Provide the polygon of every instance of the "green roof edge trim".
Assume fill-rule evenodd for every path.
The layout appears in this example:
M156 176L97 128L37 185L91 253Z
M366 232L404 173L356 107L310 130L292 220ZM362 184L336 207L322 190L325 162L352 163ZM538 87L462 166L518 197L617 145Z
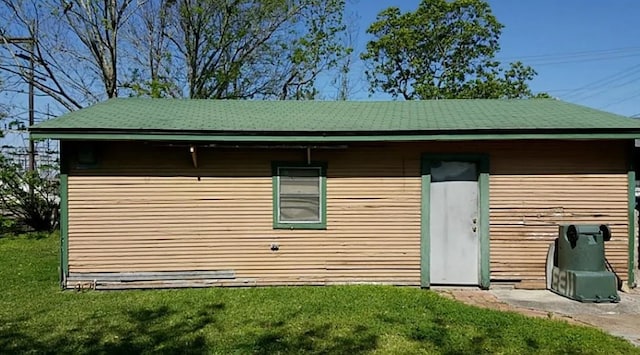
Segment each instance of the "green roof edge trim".
M444 140L459 141L481 139L502 140L525 139L623 139L640 138L640 120L551 99L505 100L484 100L360 101L255 101L121 98L108 100L29 127L32 139L93 140L139 140L176 141L277 142L421 141Z
M45 132L31 131L30 138L35 140L42 139L73 140L118 140L131 141L135 140L152 141L216 141L239 142L365 142L388 141L454 141L477 140L522 140L545 139L553 140L580 139L640 139L640 132L592 132L588 133L572 132L562 132L554 133L550 132L530 133L475 133L463 134L459 133L441 134L418 134L352 135L328 135L324 136L316 135L227 135L216 134L212 135L202 134L168 134L146 133L97 133L57 132L49 131Z

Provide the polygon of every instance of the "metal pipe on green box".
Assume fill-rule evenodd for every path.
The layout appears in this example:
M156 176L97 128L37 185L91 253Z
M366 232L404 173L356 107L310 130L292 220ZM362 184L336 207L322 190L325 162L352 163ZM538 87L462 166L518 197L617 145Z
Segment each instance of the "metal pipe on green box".
M611 233L608 225L584 225L572 224L559 226L558 238L550 246L547 262L547 285L550 290L565 297L582 302L619 302L620 298L617 292L618 281L617 276L606 268L604 243L611 239Z

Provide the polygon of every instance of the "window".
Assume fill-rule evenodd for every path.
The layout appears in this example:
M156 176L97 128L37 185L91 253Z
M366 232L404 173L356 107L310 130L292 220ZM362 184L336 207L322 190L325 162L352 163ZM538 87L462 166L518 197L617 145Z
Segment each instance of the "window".
M309 165L297 163L274 163L273 169L274 207L274 228L291 229L326 229L326 168L324 164L313 163Z
M82 144L76 146L75 155L75 168L80 169L90 169L98 167L98 157L97 146L90 144Z

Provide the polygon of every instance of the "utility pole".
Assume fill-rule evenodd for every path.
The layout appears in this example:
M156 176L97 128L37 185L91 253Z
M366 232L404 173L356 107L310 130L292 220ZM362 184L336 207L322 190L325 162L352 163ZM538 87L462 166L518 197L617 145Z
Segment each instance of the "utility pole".
M30 44L29 56L16 55L21 58L25 58L29 60L28 89L28 115L29 126L33 125L35 121L34 96L34 77L35 65L34 63L35 37L6 37L0 34L0 44ZM28 167L29 171L35 171L35 144L33 140L29 139L29 146L28 151L29 163ZM31 33L33 33L33 25L31 25Z
M34 59L35 41L33 37L31 37L30 45L29 62L30 68L29 73L28 100L29 114L28 112L29 127L33 126L35 122L34 94L34 72L35 70ZM35 144L34 140L29 138L28 142L29 146L29 171L35 171L35 157L36 153L35 148Z

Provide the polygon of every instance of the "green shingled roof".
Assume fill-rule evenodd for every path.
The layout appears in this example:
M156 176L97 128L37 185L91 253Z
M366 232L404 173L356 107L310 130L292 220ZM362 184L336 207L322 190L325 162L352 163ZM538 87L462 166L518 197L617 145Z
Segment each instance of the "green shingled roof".
M33 138L76 139L168 139L191 140L323 140L444 139L512 138L549 135L559 138L577 138L581 135L593 138L640 138L640 121L551 99L509 100L441 100L376 102L360 101L250 101L127 98L109 100L36 125L30 128Z

